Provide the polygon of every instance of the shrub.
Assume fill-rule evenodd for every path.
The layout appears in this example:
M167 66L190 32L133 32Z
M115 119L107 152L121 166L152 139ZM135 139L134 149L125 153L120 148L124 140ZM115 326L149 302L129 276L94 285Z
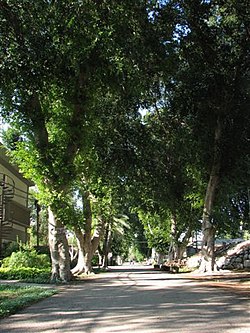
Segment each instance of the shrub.
M50 266L50 262L49 257L45 254L37 254L37 252L33 249L26 249L24 250L20 250L17 252L13 252L10 256L3 259L2 262L2 267L5 268L15 269L20 268L49 268Z
M0 279L9 280L24 280L28 282L45 283L49 283L50 279L50 268L41 268L43 269L27 267L15 268L11 268L7 267L9 268L0 268Z
M3 249L3 257L7 257L11 255L14 252L16 252L20 250L20 246L22 245L16 242L11 242L7 244L6 244Z
M97 255L93 256L93 257L91 262L92 266L99 266L99 259L98 255Z

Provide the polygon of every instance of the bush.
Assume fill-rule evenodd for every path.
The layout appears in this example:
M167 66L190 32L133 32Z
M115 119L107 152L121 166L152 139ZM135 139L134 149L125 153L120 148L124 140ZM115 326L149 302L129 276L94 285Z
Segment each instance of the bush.
M11 268L7 267L9 268L0 268L0 279L7 280L23 280L28 282L45 283L49 283L50 279L50 268L43 268L43 269L27 267L15 268Z
M92 266L99 266L99 257L100 256L97 255L93 256L93 257L91 262Z
M45 268L45 269L50 267L50 262L49 257L45 254L37 254L37 252L33 249L26 249L24 250L20 250L17 252L13 252L10 256L5 258L1 261L2 263L2 267L5 268L15 269L20 268Z
M19 243L15 242L11 242L9 243L5 245L4 244L3 253L3 257L7 257L11 255L14 252L16 252L20 250L20 246L21 246Z

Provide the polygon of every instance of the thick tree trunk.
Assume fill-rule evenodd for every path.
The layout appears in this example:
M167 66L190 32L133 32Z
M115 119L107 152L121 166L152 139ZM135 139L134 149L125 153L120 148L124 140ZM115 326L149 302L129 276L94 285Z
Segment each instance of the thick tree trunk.
M201 254L202 254L200 269L201 272L213 271L215 262L214 253L214 249L215 235L216 229L212 219L212 213L215 200L216 193L218 186L220 178L221 158L220 150L221 128L221 124L218 118L217 125L215 131L215 136L214 151L213 162L210 175L205 197L203 213L202 222L202 229L203 233L202 248Z
M90 250L86 252L85 255L85 265L84 270L85 268L85 274L87 274L87 275L91 273L92 271L92 259L94 255L94 252Z
M77 265L70 271L74 274L78 274L78 275L83 273L87 274L91 273L92 269L92 265L91 261L98 247L102 234L103 234L105 222L102 220L98 228L92 237L92 215L90 199L90 195L88 191L83 193L83 203L85 219L85 224L83 230L75 226L75 234L79 251L78 260Z
M50 207L49 207L48 211L49 215L49 242L51 257L52 265L52 269L51 282L61 281L64 282L69 282L72 277L70 270L70 258L68 244L65 232L65 229L60 220L56 218Z
M78 252L78 258L77 265L71 270L72 274L77 275L79 275L83 273L87 274L91 273L92 269L92 265L91 262L94 255L98 247L100 240L100 234L94 236L91 240L90 244L90 246L88 240L87 243L87 247L85 243L86 238L83 231L79 228L75 227L75 235L77 240Z
M84 245L84 237L82 232L80 228L77 227L76 226L74 230L77 242L78 250L78 257L76 266L71 270L71 273L75 275L76 274L80 274L85 272L85 264Z
M186 230L185 235L182 240L181 242L180 239L180 232L178 232L176 216L174 214L171 220L171 235L172 239L169 252L169 260L180 261L183 257L186 247L191 236L192 230L192 225L189 226L188 230Z

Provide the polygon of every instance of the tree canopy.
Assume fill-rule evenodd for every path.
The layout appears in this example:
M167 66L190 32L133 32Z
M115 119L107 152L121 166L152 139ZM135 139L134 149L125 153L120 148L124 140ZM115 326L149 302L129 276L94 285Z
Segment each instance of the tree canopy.
M55 257L55 271L67 258L67 244L64 227L71 224L80 238L89 234L89 248L94 235L90 224L94 215L102 217L102 229L109 224L105 218L104 210L112 208L111 220L124 207L142 217L149 243L168 245L187 241L193 231L201 227L199 221L202 217L204 257L213 258L213 243L216 232L227 228L228 221L248 223L249 203L246 199L249 181L249 37L249 10L247 2L234 0L188 1L52 1L39 0L34 3L29 1L0 0L0 41L1 73L0 102L2 116L12 127L6 135L11 154L23 172L36 183L41 193L40 198L50 209L53 226L51 244L52 249L55 236L65 250ZM85 199L82 216L77 223L67 219L65 212L72 203L72 194L79 192ZM55 247L52 253L57 254L59 249ZM147 109L145 118L140 114Z

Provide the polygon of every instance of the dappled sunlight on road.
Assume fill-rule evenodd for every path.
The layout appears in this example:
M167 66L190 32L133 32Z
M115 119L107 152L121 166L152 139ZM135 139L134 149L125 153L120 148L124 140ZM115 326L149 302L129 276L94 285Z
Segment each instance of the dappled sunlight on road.
M123 267L101 275L95 278L66 287L62 292L28 308L21 313L13 316L0 322L1 333L14 332L64 332L109 333L113 332L120 333L133 332L157 333L176 332L191 333L210 332L245 333L250 331L249 298L243 295L236 295L232 292L204 286L196 281L187 279L181 274L176 275L153 271L148 268L131 268L127 270Z

